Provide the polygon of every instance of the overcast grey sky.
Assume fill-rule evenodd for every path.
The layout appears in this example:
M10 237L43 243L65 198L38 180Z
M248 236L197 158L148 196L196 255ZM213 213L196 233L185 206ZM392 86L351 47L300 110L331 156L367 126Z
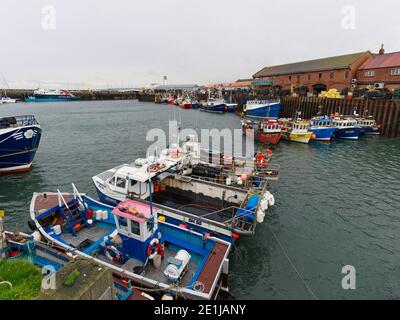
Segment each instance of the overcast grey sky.
M381 43L385 43L386 51L400 51L400 0L270 0L201 0L151 0L1 0L0 37L0 70L5 76L11 87L32 86L54 86L71 88L88 84L93 87L116 86L138 86L161 81L163 74L167 75L170 83L196 83L225 82L249 77L264 66L367 50L378 51ZM47 4L55 7L55 29L43 29L43 22L48 27L52 22L42 10ZM352 17L351 8L345 6L353 6L355 10L355 21Z

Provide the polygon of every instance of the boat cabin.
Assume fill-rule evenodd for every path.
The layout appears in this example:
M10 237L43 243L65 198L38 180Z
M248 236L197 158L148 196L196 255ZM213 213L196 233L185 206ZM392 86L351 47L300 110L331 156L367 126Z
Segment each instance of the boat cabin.
M311 122L312 126L321 127L331 127L332 125L332 120L330 118L326 117L322 117L320 118L315 118L311 119Z
M332 124L339 129L343 129L354 128L356 125L357 127L357 121L354 119L347 118L349 119L334 118Z
M276 133L280 133L282 129L282 127L278 122L274 121L271 121L267 122L262 122L260 125L260 129L264 131L265 132Z

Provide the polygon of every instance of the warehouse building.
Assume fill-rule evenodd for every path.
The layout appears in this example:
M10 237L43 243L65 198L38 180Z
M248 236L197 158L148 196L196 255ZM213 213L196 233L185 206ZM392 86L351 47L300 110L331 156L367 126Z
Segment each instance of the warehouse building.
M316 94L333 88L338 89L349 89L354 85L359 67L372 57L372 53L368 51L332 57L274 66L264 68L252 76L258 82L272 83L274 87L284 90L293 90L297 88L302 88L308 92Z
M357 76L357 86L360 87L373 86L377 89L382 89L386 88L390 90L400 88L400 52L397 52L385 54L385 51L382 44L382 47L378 54L375 54L363 64L359 68Z

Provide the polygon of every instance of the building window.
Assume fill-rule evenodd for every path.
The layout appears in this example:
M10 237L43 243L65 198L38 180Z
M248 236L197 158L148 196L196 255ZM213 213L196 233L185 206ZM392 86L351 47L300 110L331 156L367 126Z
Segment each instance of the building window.
M349 75L350 73L347 69L345 72L345 78L346 80L349 79Z
M291 82L292 78L292 76L289 76L289 82Z
M329 74L330 78L330 80L333 80L334 78L334 72L330 72L330 76Z
M311 81L311 74L308 74L307 77L308 81Z
M365 71L364 76L367 77L374 77L375 75L375 71L373 70L369 70L371 71Z
M297 75L297 83L300 83L300 75Z
M322 73L319 73L319 79L320 81L322 77Z
M392 69L391 71L391 75L394 76L399 76L400 74L400 68L395 68L397 69Z

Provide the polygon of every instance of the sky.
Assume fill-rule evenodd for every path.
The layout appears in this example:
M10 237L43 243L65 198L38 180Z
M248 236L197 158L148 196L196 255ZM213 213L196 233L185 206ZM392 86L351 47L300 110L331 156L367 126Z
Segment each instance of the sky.
M256 72L266 66L369 50L376 53L384 42L386 52L400 51L400 1L396 0L240 0L112 0L0 0L0 40L0 71L6 80L0 79L0 88L7 84L13 88L57 87L67 89L121 87L138 87L153 83L162 83L162 76L167 75L169 84L201 84L233 81L243 78L249 78Z

